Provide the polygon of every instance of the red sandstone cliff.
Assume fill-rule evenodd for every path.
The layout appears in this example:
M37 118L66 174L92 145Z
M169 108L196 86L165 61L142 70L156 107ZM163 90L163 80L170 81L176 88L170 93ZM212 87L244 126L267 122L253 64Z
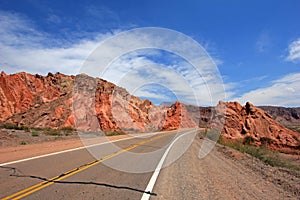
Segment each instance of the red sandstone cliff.
M70 113L71 99L70 101L74 76L68 76L58 73L54 75L50 73L46 76L35 75L24 73L25 72L10 75L6 75L3 71L0 76L0 121L15 124L39 127L52 127L72 126L72 123L65 119Z
M2 71L0 78L0 120L4 123L10 123L22 126L45 128L60 128L68 126L87 131L97 131L102 130L106 132L116 131L123 132L148 131L161 130L164 126L166 114L166 110L156 106L149 100L142 100L139 98L131 95L124 89L104 80L97 78L93 78L86 75L68 76L59 73L53 74L49 73L47 76L33 75L22 72L17 74L7 75Z
M273 148L291 148L299 150L300 146L300 134L285 127L277 122L268 114L263 110L255 106L248 102L243 106L236 102L227 102L229 103L220 102L216 108L216 113L221 113L217 111L224 106L226 107L225 116L224 118L225 120L224 126L222 132L223 137L230 139L241 139L249 136L254 139L254 144L259 145L265 144ZM216 120L217 118L213 119Z
M139 98L131 95L124 89L104 80L97 78L93 78L83 74L75 76L69 76L58 73L45 76L28 74L24 72L10 75L6 75L3 71L0 76L0 122L5 123L11 123L20 126L24 126L46 128L60 128L68 126L82 130L112 132L110 131L127 132L156 131L163 130L173 130L183 128L188 128L200 126L203 127L214 125L221 127L223 136L228 139L242 139L248 136L254 138L256 146L265 143L275 148L290 148L299 149L300 139L300 134L286 128L274 120L263 110L254 106L248 102L244 107L236 102L231 102L227 103L221 102L215 107L204 108L185 105L179 102L174 103L169 107L165 107L155 106L150 100L142 100Z
M187 110L185 105L177 101L173 104L167 109L167 116L166 121L164 124L163 130L175 130L185 128L194 128L198 127L197 123L193 120Z

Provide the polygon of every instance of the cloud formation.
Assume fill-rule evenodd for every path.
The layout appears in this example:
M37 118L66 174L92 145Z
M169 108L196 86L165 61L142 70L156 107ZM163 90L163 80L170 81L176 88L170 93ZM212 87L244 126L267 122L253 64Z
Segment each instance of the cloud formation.
M143 88L143 94L151 92L148 88L143 86L151 84L158 84L167 89L177 97L178 100L195 105L213 105L217 104L219 100L225 100L224 87L220 74L214 62L205 51L197 42L181 33L172 30L161 28L140 28L127 31L117 34L113 37L106 40L92 53L82 67L81 72L88 74L95 77L102 77L119 85L126 88L132 94L140 88ZM152 95L157 97L157 92Z
M31 73L45 74L48 72L57 72L57 71L68 74L76 74L79 70L82 64L88 56L99 44L102 41L106 38L112 35L112 33L99 34L93 38L83 39L73 44L67 41L61 39L53 38L48 34L38 30L30 20L24 16L14 13L4 12L0 12L0 63L1 69L9 73L24 71Z
M165 54L161 51L153 49L141 49L137 52L131 52L117 58L101 77L125 88L134 95L155 100L158 102L174 100L175 96L180 100L187 103L202 105L215 105L220 99L227 100L236 100L242 103L250 101L258 105L272 105L299 106L300 77L300 73L290 74L266 84L271 86L256 89L245 93L241 95L236 93L235 91L240 83L229 83L223 84L219 81L215 81L214 76L218 71L212 70L212 62L209 57L205 54L199 57L190 49L188 42L174 44L168 48L178 47L195 63L200 63L203 67L200 71L195 69L189 62L177 55L170 54ZM47 33L40 31L30 19L20 14L0 11L0 70L9 73L13 73L23 71L31 73L47 74L49 71L54 73L58 71L67 74L77 74L81 69L84 64L94 66L99 65L99 62L89 57L103 41L119 33L120 30L103 33L97 33L76 41L66 41L60 38L55 38ZM161 45L167 44L165 40L159 39L161 35L158 34L153 37L142 37L139 35L131 35L127 43L123 44L125 46L138 46L141 41L151 45L151 41L155 41ZM300 38L289 44L289 54L286 60L296 62L300 61ZM123 48L118 46L110 45L105 50L100 52L108 57ZM212 59L218 63L223 62L218 60ZM224 87L226 91L226 97L224 97ZM195 103L195 98L201 101ZM169 38L172 40L177 41L173 38Z
M0 62L1 70L11 73L22 71L33 73L45 74L58 71L67 74L76 74L82 72L92 75L99 76L123 87L135 95L160 101L174 100L174 95L169 94L176 94L177 98L187 103L198 104L195 100L195 95L201 99L200 104L211 105L216 103L219 99L224 98L224 89L222 82L214 81L214 76L218 76L214 64L206 53L204 49L198 52L193 51L190 47L192 40L181 40L183 43L173 41L186 37L179 33L173 38L164 38L158 33L154 32L149 35L130 34L125 40L114 40L101 51L95 51L99 45L108 38L118 33L118 31L106 33L99 33L94 37L78 40L73 43L57 38L41 31L34 25L30 19L15 13L1 12L0 28L1 32L0 45ZM116 52L121 52L128 47L141 46L141 44L145 45L146 50L140 49L138 53L134 51L121 58L118 58L105 74L99 74L92 72L81 70L84 63L86 66L98 68L106 66L101 65L106 59L114 56ZM179 59L178 55L161 55L160 50L147 50L147 45L151 46L152 44L170 49L178 49L178 53L188 57ZM191 62L199 64L203 67L197 70L183 59L187 59ZM154 89L157 85L169 90L161 91ZM164 59L169 56L171 61L177 60L177 62L169 63ZM148 87L142 87L147 79ZM218 97L212 101L212 96ZM89 56L94 53L94 57Z
M240 97L233 99L234 100L243 103L250 101L256 105L266 105L289 106L294 107L300 105L300 73L294 73L292 74L286 75L276 80L272 81L270 86L253 90L247 93L246 93Z
M300 62L300 38L299 38L295 40L289 45L288 50L289 50L289 54L286 59L286 60L294 62Z

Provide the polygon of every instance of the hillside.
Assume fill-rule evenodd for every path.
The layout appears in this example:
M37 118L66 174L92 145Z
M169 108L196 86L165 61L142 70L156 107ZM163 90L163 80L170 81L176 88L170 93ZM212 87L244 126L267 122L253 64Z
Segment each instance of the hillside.
M291 108L280 107L272 106L260 106L258 107L264 110L274 119L281 124L289 128L297 131L300 132L300 109L299 107Z
M226 106L226 110L224 127L222 132L223 137L229 139L245 139L246 137L251 138L251 142L259 146L266 145L274 149L289 149L300 150L300 134L294 131L287 128L273 119L269 114L260 108L256 107L248 102L243 106L236 102L220 102L216 108L217 114L220 107Z
M28 74L24 72L10 75L6 75L3 71L0 77L0 99L1 103L0 110L0 121L5 124L14 124L20 126L24 126L42 128L53 128L72 127L80 130L91 131L118 132L120 133L125 132L171 130L169 129L187 128L194 123L188 116L184 117L179 114L186 111L178 102L176 107L163 108L156 106L149 100L143 100L130 94L124 89L102 79L92 77L82 74L75 76L68 76L60 73L52 74L50 73L46 76Z
M299 149L300 139L300 134L287 128L276 121L284 120L293 123L297 123L299 115L297 109L290 109L271 107L264 108L267 112L249 103L243 106L236 102L221 102L215 107L198 107L177 102L169 106L157 106L148 100L144 100L129 94L126 90L100 78L94 78L84 74L73 76L64 75L60 73L52 74L50 73L46 76L28 74L24 72L10 75L6 75L3 71L0 77L0 120L2 124L13 124L18 126L22 126L40 128L50 128L57 129L65 127L71 127L79 130L90 131L103 131L107 133L128 133L167 130L175 130L184 128L201 127L222 127L221 131L224 138L232 140L240 140L248 137L252 138L254 145L267 145L272 148L277 149L289 148L294 149Z

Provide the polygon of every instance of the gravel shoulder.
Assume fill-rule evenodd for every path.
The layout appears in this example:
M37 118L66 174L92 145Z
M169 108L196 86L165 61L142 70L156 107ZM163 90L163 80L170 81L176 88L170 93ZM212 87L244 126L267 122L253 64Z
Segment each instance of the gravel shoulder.
M211 151L209 155L202 159L198 158L199 149L203 141L196 137L191 146L180 159L168 167L164 168L161 172L154 188L153 192L157 193L157 197L152 197L152 199L258 199L300 199L300 175L299 171L290 170L281 168L268 166L259 160L247 154L243 154L228 147L218 145Z

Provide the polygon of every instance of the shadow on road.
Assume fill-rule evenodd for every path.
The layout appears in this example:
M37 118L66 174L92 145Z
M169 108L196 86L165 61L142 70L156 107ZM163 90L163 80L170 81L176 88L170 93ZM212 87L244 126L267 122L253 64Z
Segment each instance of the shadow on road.
M92 182L76 181L62 181L50 180L46 178L32 175L21 175L16 173L18 170L16 168L12 167L6 167L0 166L0 168L14 171L9 176L19 177L26 178L38 179L44 181L56 183L61 184L75 184L90 185L94 185L106 187L111 188L128 190L137 192L141 193L145 193L150 195L157 196L157 194L149 191L146 191L135 188L130 187L126 186L121 186L113 185L105 183ZM63 174L58 177L64 176L66 174Z

